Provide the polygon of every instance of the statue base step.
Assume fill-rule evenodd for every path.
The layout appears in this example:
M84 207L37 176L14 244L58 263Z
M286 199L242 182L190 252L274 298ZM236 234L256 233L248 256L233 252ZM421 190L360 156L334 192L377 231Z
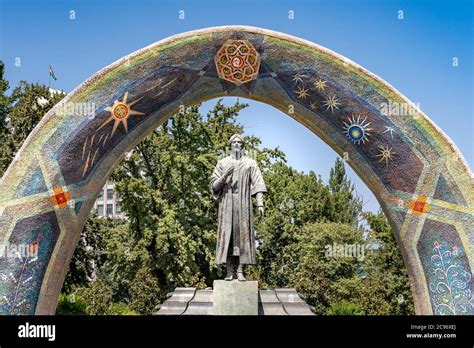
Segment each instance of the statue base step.
M176 288L173 293L168 294L168 298L164 303L157 306L154 314L159 315L259 315L314 315L313 309L305 303L295 289L282 288L278 289L262 289L258 291L257 287L258 283L254 281L238 282L238 280L231 281L219 280L214 282L214 289L210 288L203 290L192 288ZM255 309L258 304L258 311Z
M222 280L216 280L213 284L213 315L258 315L258 299L259 295L258 288L258 281L243 281L234 280L230 281Z

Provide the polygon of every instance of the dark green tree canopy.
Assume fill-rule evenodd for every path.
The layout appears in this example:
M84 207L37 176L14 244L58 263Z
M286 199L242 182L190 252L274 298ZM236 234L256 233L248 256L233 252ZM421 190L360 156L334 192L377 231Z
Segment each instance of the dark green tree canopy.
M5 94L9 87L8 82L4 80L4 63L0 61L0 139L1 143L0 152L0 174L3 175L19 149L36 125L47 112L66 95L62 92L52 90L46 86L38 84L32 84L22 80L12 91L10 95Z

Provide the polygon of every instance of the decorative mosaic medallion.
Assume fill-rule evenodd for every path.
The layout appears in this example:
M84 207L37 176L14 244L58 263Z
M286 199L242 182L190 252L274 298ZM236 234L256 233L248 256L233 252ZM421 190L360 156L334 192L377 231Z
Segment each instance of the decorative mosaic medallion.
M245 40L227 40L219 50L214 58L216 69L220 78L238 85L254 80L258 75L260 64L260 57L257 51L249 41Z

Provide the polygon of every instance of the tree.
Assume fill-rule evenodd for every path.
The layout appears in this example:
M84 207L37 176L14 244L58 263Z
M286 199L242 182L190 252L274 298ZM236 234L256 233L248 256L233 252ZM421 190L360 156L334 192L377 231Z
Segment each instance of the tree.
M371 229L370 240L381 244L380 249L373 253L369 254L365 267L368 279L376 280L389 305L384 314L409 315L414 315L414 305L407 272L400 250L391 228L383 212L381 210L376 214L368 212L364 215Z
M39 84L32 84L25 81L20 81L18 85L13 90L9 97L5 94L8 89L9 83L3 79L4 69L4 64L0 61L0 176L4 173L25 140L37 124L47 112L66 95L62 92L53 91L46 86Z
M336 223L309 223L304 226L298 235L297 242L292 248L294 252L286 253L295 255L293 263L288 268L289 287L294 287L304 297L308 304L314 306L316 314L325 314L327 310L333 303L337 303L342 299L335 295L346 279L357 279L357 271L362 261L357 258L357 254L338 253L336 248L350 246L365 246L362 230L346 224ZM351 250L357 251L357 247Z
M306 174L298 172L287 165L282 161L278 161L263 173L268 191L265 197L265 217L256 220L256 235L258 243L257 254L257 266L262 280L266 287L281 287L287 285L293 264L291 260L293 256L290 252L291 248L297 241L297 236L303 225L309 222L316 222L324 219L326 207L329 199L329 192L321 180L314 173Z
M99 279L96 279L89 284L88 287L79 289L78 294L84 301L86 304L86 310L88 314L93 315L111 315L116 314L112 306L113 302L113 297L112 289L103 281Z
M56 311L55 315L86 315L87 313L86 309L87 305L85 301L79 296L74 294L68 295L64 294L60 294Z
M326 314L329 315L362 315L363 313L358 306L354 303L349 302L349 301L344 300L340 302L332 304L328 309Z
M9 87L9 83L4 78L4 63L0 60L0 175L4 175L3 174L11 161L11 157L8 152L8 148L6 146L9 135L10 134L8 126L8 113L11 106L11 102L9 97L5 94Z
M10 99L12 105L8 115L11 126L11 138L14 143L16 151L20 147L23 142L46 113L56 104L64 98L65 94L61 92L54 92L44 85L38 84L32 84L25 81L20 81L19 85L13 89Z
M352 225L357 226L359 222L359 217L362 210L362 203L359 197L357 197L354 186L347 177L343 161L339 158L337 158L334 166L330 171L330 176L328 186L333 198L330 210L333 217L329 220L343 223L347 223Z
M356 228L361 211L361 201L355 194L354 186L347 177L343 162L337 158L334 168L331 169L329 182L327 186L313 171L307 174L296 171L281 161L274 163L270 169L265 173L265 181L269 190L266 201L266 213L264 219L258 222L256 228L259 245L257 252L260 275L266 287L279 287L286 286L290 280L290 276L294 269L296 260L292 260L291 248L293 244L298 245L298 235L307 223L331 222L350 225Z
M106 258L106 253L105 249L106 245L105 236L108 230L112 225L109 221L98 217L95 213L91 213L83 229L69 266L64 282L62 291L68 293L72 292L75 288L85 286L93 279L105 262Z
M147 314L153 314L154 309L159 302L159 290L160 286L156 278L149 269L145 268L141 268L137 273L131 285L131 300L129 304L130 309L140 313Z

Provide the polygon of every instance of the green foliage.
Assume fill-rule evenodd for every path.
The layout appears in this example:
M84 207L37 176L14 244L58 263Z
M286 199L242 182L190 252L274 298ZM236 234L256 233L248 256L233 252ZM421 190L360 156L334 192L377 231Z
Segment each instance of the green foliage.
M86 310L88 314L93 315L111 315L116 314L112 307L113 302L112 295L113 295L112 290L105 282L99 279L90 282L87 287L78 289L79 296L83 298L86 305Z
M129 308L134 311L144 314L153 314L154 309L159 302L159 289L160 287L156 277L152 274L150 270L146 268L142 268L137 273L131 285L131 300L129 304Z
M327 315L361 315L364 313L360 310L359 306L353 303L344 300L338 303L333 303L327 310Z
M32 84L25 81L20 81L18 85L14 88L8 97L5 93L8 88L8 82L3 79L4 69L4 64L0 61L0 163L0 176L4 173L13 159L15 155L27 137L42 118L49 110L65 96L63 92L57 93L52 93L48 87L40 84Z
M367 278L373 279L380 291L384 296L389 305L388 309L382 314L411 315L415 314L411 291L406 268L397 242L384 214L380 211L378 214L370 213L364 213L364 216L371 227L370 240L381 242L382 246L377 252L369 254L364 267L367 274Z
M0 175L3 175L11 161L12 157L7 146L10 134L10 131L8 127L8 113L11 107L10 97L5 94L9 87L9 83L4 78L4 63L0 60Z
M127 304L123 302L119 302L117 303L113 303L112 306L112 311L114 315L125 315L127 316L137 315L141 314L135 311L131 310Z
M129 308L127 304L123 302L111 303L111 307L109 310L105 310L104 306L97 306L94 301L99 301L104 297L99 296L95 296L92 300L90 290L86 290L85 288L78 288L79 293L88 295L87 301L93 301L89 303L78 294L74 293L69 294L61 293L59 297L56 311L56 315L100 315L104 314L111 315L138 315L139 313ZM94 289L97 289L97 285L93 282ZM91 313L87 311L91 309ZM108 296L106 296L107 300Z
M313 172L307 174L296 171L282 162L275 163L265 174L265 180L268 190L266 197L266 211L265 216L261 221L257 221L256 229L259 246L257 253L257 257L261 276L266 286L277 287L287 286L291 275L299 259L293 259L292 251L298 244L298 236L305 225L319 222L350 223L350 226L357 226L357 222L361 212L359 198L355 195L353 186L347 178L342 161L336 160L336 170L331 170L330 182L334 186L324 184L320 177Z
M105 248L106 244L105 237L108 230L111 225L107 220L99 218L93 212L89 217L83 229L68 269L63 287L63 292L71 292L77 287L86 286L93 277L96 270L101 268L105 261L106 255Z
M4 63L0 60L0 144L3 144L9 132L8 130L7 123L8 112L10 108L10 98L5 94L9 87L9 83L4 78Z
M364 245L362 230L356 228L349 225L337 223L312 223L304 225L297 237L297 241L291 246L291 250L285 250L285 254L294 256L283 270L288 280L287 287L294 287L304 297L308 304L314 306L316 314L325 314L329 306L338 300L334 293L343 280L357 277L357 270L361 263L354 257L336 257L327 253L329 247L335 244Z
M352 225L357 226L362 209L362 202L356 194L354 186L347 177L343 161L339 158L337 158L334 166L330 171L330 176L328 186L329 189L332 194L332 198L330 201L331 206L329 209L333 215L330 221L345 223Z
M61 293L59 297L56 311L56 315L84 315L88 314L86 310L87 303L80 297L74 294L68 294Z

